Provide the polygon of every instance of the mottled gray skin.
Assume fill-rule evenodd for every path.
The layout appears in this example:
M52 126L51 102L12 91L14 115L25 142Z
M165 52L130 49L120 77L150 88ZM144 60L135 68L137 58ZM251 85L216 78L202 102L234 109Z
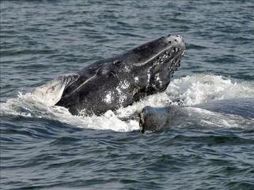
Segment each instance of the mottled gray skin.
M68 83L64 91L60 100L56 105L67 107L72 114L79 114L81 110L84 113L88 115L93 114L99 115L109 110L114 110L120 107L125 107L142 98L142 97L162 91L166 89L174 72L180 65L180 61L185 49L185 45L181 36L168 35L142 45L127 52L114 57L96 62L84 68L76 74L67 76Z
M193 117L193 114L190 114L190 110L185 108L199 108L210 111L228 115L233 115L240 116L247 119L254 119L254 98L239 98L237 99L229 99L213 101L206 103L200 104L190 107L184 107L180 106L172 105L165 107L152 107L148 106L144 107L139 115L141 131L143 132L148 131L157 131L169 127L169 123L170 123L177 119L183 121L187 117Z

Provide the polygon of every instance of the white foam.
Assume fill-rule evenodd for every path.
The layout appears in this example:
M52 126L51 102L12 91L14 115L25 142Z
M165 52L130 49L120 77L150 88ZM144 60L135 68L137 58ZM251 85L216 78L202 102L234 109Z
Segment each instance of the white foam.
M48 106L53 106L61 99L63 92L65 88L68 83L72 82L72 78L73 74L69 74L67 75L61 76L55 79L50 81L43 85L38 87L33 90L32 95L29 95L32 99L42 103Z
M160 107L167 106L175 100L180 99L184 105L191 105L198 104L212 100L217 100L230 98L249 97L254 97L254 84L250 82L244 82L236 81L219 76L211 75L194 75L192 76L188 76L173 80L165 92L152 95L125 108L121 108L114 112L110 110L101 116L90 116L92 117L75 116L69 113L69 111L65 108L57 106L49 106L46 98L41 98L41 93L38 97L38 93L33 93L21 94L16 98L9 99L7 102L0 104L1 109L0 114L3 115L18 115L26 117L33 117L50 119L54 120L58 120L76 127L103 130L111 130L121 132L126 132L135 130L139 130L139 126L138 121L131 119L123 121L119 118L128 117L137 112L139 112L146 106L153 106ZM227 125L233 126L233 119L222 118L222 125L229 126ZM208 119L207 118L204 122L214 122ZM54 96L55 94L51 92L51 96ZM53 99L55 97L48 97Z
M5 103L0 104L1 109L0 114L3 115L11 115L27 117L42 118L56 120L69 124L76 127L83 128L87 128L101 130L111 130L121 132L126 132L140 129L137 121L133 120L125 121L120 120L114 113L110 110L101 116L94 115L90 117L78 116L72 115L66 108L58 106L48 106L37 101L37 97L30 93L26 94L21 94L16 98L10 99Z
M188 76L178 79L173 80L169 85L166 92L171 100L180 99L183 103L183 104L188 106L202 103L207 102L213 100L220 100L224 99L237 98L254 97L254 83L241 82L219 76L213 75L195 75L193 76Z

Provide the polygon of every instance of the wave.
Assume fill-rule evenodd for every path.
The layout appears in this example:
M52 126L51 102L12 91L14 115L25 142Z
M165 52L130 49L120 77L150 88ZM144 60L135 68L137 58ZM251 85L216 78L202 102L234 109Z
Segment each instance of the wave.
M219 100L237 98L253 98L254 90L254 86L253 82L239 81L221 76L200 74L198 75L187 76L172 80L165 92L152 95L145 98L125 108L121 108L113 112L110 110L100 116L74 116L65 108L58 106L52 106L51 101L49 105L48 99L54 101L59 98L59 93L46 94L53 97L44 97L42 92L45 86L40 87L35 90L36 93L19 93L18 97L9 99L4 103L0 103L1 109L0 114L26 117L43 118L53 120L57 120L61 122L69 124L76 127L103 130L111 130L119 132L127 132L137 130L139 130L139 124L136 118L131 118L132 115L141 111L145 106L151 106L160 107L167 106L171 104L179 104L186 106L191 106L204 103L215 100ZM224 117L199 109L196 113L200 113L198 117L196 114L196 122L199 121L208 126L209 122L214 124L215 121L220 121L220 126L231 126L239 127L239 125L243 125L243 122L239 122L240 118L238 117ZM179 121L177 126L185 125L187 121ZM59 91L63 91L63 86L59 87ZM211 119L211 115L215 115L216 116Z

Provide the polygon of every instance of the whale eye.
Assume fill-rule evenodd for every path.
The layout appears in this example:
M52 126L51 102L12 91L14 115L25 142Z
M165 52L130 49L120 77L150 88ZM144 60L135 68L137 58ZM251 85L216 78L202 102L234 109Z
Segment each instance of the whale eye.
M112 77L117 78L117 76L116 72L112 71L110 72L108 77Z
M114 65L119 66L121 63L121 61L119 60L114 60L113 63Z

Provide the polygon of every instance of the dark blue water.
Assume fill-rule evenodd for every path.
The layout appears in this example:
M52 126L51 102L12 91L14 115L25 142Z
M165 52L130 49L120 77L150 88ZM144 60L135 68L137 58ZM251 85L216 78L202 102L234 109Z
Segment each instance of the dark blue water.
M100 0L88 1L54 1L40 0L36 1L0 1L0 32L1 110L0 118L1 136L0 189L236 189L254 189L254 119L240 116L218 114L211 112L190 112L186 120L179 120L168 129L158 132L140 134L137 120L130 119L123 121L118 118L140 110L147 105L161 106L167 104L168 100L180 99L183 105L188 106L216 100L243 98L254 98L254 2L241 0L221 1L190 1L186 0L176 1L104 1ZM108 112L102 116L83 117L70 115L67 110L57 107L48 107L42 104L28 92L34 88L62 74L74 72L93 62L122 52L168 33L182 35L187 43L187 50L180 69L176 74L166 93L155 95L127 108L122 108L116 112ZM246 112L254 112L254 108L247 105Z

